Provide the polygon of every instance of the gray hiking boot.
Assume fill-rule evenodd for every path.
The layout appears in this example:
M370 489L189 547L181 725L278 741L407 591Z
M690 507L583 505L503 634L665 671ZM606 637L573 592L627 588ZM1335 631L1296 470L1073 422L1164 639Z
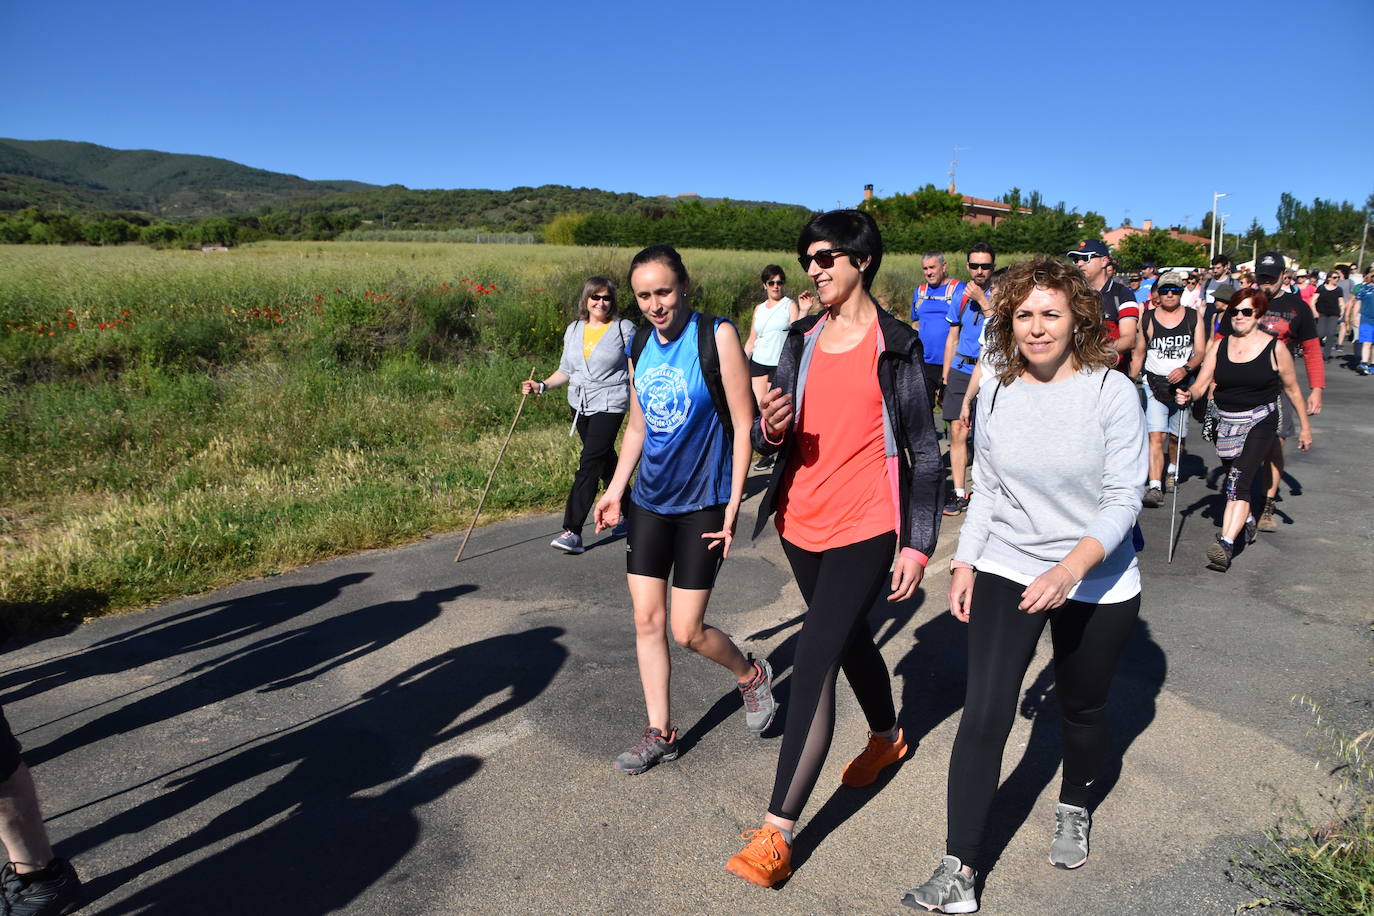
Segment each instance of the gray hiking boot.
M1049 862L1060 869L1074 869L1083 865L1087 860L1089 853L1089 835L1091 827L1091 815L1085 808L1059 803L1055 810L1056 826L1049 856Z
M571 554L579 554L584 552L584 548L582 539L580 535L570 530L565 530L561 535L550 542L550 546Z
M1215 540L1207 549L1206 554L1208 561L1207 568L1221 572L1227 572L1231 565L1235 546L1224 541L1221 537L1217 536Z
M963 874L961 861L956 856L946 855L929 880L919 887L908 891L900 901L906 906L940 913L963 914L976 912L978 908L975 890L976 879Z
M679 755L676 728L666 738L660 730L652 727L646 729L636 745L616 757L613 765L616 770L627 775L638 775L660 762L675 760Z
M748 683L739 685L745 711L746 725L749 731L756 736L760 735L771 725L777 712L778 704L772 693L773 672L767 659L759 660L749 657L756 670L754 678Z
M1158 487L1150 487L1145 493L1143 497L1143 504L1145 507L1156 508L1161 506L1164 502L1164 495L1162 490Z

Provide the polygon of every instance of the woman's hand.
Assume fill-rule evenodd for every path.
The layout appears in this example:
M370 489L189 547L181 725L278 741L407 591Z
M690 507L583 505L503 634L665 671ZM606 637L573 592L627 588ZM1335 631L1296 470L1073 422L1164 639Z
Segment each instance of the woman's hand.
M1178 405L1185 406L1193 399L1191 390L1187 388L1180 388L1175 391L1175 400Z
M595 505L593 515L596 533L617 525L621 520L621 496L608 490Z
M894 565L891 582L891 593L886 600L890 602L897 602L905 600L912 596L923 578L925 567L914 557L907 557L899 555Z
M801 292L797 298L798 306L803 315L809 314L811 310L819 304L819 300L811 290L806 290Z
M974 570L970 567L956 567L951 574L951 579L948 595L950 611L958 620L965 623L969 621L974 581Z
M719 545L723 544L722 560L728 558L730 547L732 543L735 529L739 505L732 501L726 507L722 530L704 533L700 536L708 541L707 550L713 550Z
M1312 434L1309 427L1300 431L1298 438L1298 445L1300 450L1305 451L1310 449L1312 445Z
M771 388L764 396L760 406L764 430L770 441L781 441L792 419L792 395L784 394L780 388Z
M532 380L525 380L521 382L521 393L527 395L532 393L536 394L540 392L540 388L546 384L540 381L536 381Z
M1019 608L1027 613L1036 613L1056 608L1063 604L1074 587L1078 582L1063 564L1056 564L1034 580L1023 593Z

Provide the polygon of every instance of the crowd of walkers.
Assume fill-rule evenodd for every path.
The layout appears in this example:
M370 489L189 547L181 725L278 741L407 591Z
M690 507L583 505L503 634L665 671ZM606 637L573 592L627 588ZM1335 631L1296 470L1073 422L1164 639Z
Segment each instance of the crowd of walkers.
M757 538L771 518L806 608L796 646L773 787L759 824L725 868L755 885L770 887L790 876L794 832L830 751L841 671L864 717L869 741L841 771L843 785L864 788L908 754L887 668L866 618L874 603L912 598L934 553L943 517L964 515L950 569L949 610L967 626L968 680L948 772L946 852L929 879L901 898L908 906L946 913L976 912L986 832L1024 674L1048 625L1062 729L1063 769L1047 856L1055 867L1074 870L1087 862L1098 772L1106 754L1107 700L1115 670L1141 608L1139 513L1177 492L1190 421L1214 444L1222 470L1220 531L1206 552L1207 566L1222 573L1261 531L1274 531L1287 440L1312 445L1311 415L1321 413L1326 365L1352 339L1356 372L1374 373L1374 285L1351 271L1293 272L1278 252L1263 253L1246 274L1219 255L1207 271L1144 268L1121 279L1107 245L1087 239L1063 258L1039 255L998 270L994 250L980 242L967 253L968 282L951 278L943 253L927 252L905 321L877 302L870 290L883 260L883 240L871 215L839 209L812 217L797 240L797 260L812 288L791 299L783 267L769 263L760 273L763 292L744 342L732 322L693 311L688 268L670 245L649 246L632 259L626 284L644 324L620 316L615 281L601 275L586 279L554 373L521 383L526 395L566 386L573 432L583 445L554 549L579 555L589 512L596 529L626 540L626 575L645 710L644 730L611 764L620 774L639 775L681 753L672 703L670 639L726 669L741 697L747 731L762 736L779 715L770 662L747 654L705 618L718 573L731 550L750 468L769 473L752 534ZM12 861L1 874L3 913L42 916L73 911L80 899L77 873L49 848L31 779L0 709L0 836ZM936 439L948 436L948 473ZM1295 368L1305 364L1306 397Z

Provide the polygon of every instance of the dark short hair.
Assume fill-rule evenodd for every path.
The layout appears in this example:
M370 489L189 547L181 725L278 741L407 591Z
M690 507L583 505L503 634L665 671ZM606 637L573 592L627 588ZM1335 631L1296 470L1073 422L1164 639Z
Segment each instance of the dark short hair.
M799 257L805 256L809 247L817 241L826 241L833 247L843 249L851 254L851 260L857 265L866 258L869 262L862 272L862 285L865 290L869 289L880 266L883 254L883 242L876 222L868 213L853 209L831 210L814 216L805 224L798 241L797 250Z
M649 263L659 263L671 268L680 286L685 290L690 286L690 278L680 255L672 246L664 244L657 244L645 248L635 255L631 262L628 273L628 278L632 278L633 274L637 268Z
M986 253L990 255L994 264L996 261L996 256L992 247L986 242L979 241L973 244L969 250L968 254L979 253Z
M772 278L777 277L781 279L785 282L786 278L782 267L775 264L769 264L762 269L761 276L761 282L766 283Z
M594 293L601 292L609 293L611 297L612 311L612 316L616 314L617 300L617 291L615 283L606 276L590 276L584 283L577 305L577 317L584 321L589 319L589 311L586 303L589 296Z
M1230 258L1224 254L1216 254L1211 261L1211 265L1214 266L1221 264L1229 267L1232 263Z

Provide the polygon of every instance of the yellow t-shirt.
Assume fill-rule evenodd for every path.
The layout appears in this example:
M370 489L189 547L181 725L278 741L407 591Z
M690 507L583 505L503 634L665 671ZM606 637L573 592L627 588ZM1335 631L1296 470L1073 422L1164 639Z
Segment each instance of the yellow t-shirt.
M597 344L612 324L608 323L600 326L593 326L588 323L584 325L583 342L583 348L584 359L589 359Z

